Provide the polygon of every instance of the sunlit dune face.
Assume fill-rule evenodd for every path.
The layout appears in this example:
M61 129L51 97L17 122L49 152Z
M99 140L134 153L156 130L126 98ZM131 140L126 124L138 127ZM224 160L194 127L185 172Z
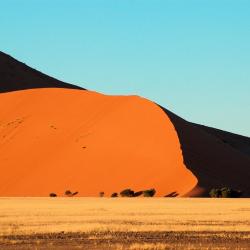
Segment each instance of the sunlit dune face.
M0 164L1 168L0 183L0 196L48 196L49 193L54 192L60 195L66 190L79 191L79 196L97 196L101 190L107 195L128 188L138 191L151 188L155 188L159 197L174 192L183 195L191 190L197 183L197 179L186 167L183 162L183 158L178 137L173 125L164 112L152 102L136 96L107 96L88 91L61 89L36 89L0 94Z

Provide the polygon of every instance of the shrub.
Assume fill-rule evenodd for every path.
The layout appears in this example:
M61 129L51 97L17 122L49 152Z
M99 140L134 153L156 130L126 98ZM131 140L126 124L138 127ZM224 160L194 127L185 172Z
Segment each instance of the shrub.
M232 189L231 189L227 187L223 187L222 189L221 187L221 197L224 198L228 198L232 197Z
M134 191L130 189L126 189L122 191L121 190L120 195L123 197L134 197Z
M100 192L99 195L99 197L104 197L105 193L104 192Z
M232 198L240 198L242 196L243 192L240 190L232 190Z
M57 194L53 193L50 193L49 196L52 197L57 197Z
M221 197L221 190L217 188L215 188L211 189L211 191L209 193L210 197L214 198L218 198Z
M241 197L242 193L242 191L231 189L233 188L226 187L222 187L224 188L213 188L209 193L210 197L215 198L237 198Z
M151 189L143 191L143 196L146 197L153 197L155 195L156 191L155 189Z
M137 197L142 195L143 193L143 191L139 191L134 193L134 197Z
M224 198L237 198L241 197L242 193L242 191L236 190L226 187L225 187L221 189L223 199Z
M65 193L66 196L71 197L72 196L72 192L70 190L66 190Z
M118 197L118 193L114 192L116 193L112 193L111 196L113 198L114 198Z
M168 197L173 198L178 196L179 194L178 193L174 191L174 192L169 193L163 197Z

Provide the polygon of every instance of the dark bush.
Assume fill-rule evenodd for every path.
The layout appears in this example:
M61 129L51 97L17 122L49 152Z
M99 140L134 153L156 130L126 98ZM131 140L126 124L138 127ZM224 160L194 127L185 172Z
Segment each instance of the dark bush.
M53 193L49 193L51 194L48 196L53 197L57 197L57 194Z
M226 187L225 187L221 189L222 197L223 198L237 198L241 197L242 193L242 191L236 190Z
M65 193L65 195L71 197L72 196L72 192L70 190L66 190Z
M237 198L241 197L242 193L241 191L232 189L233 188L226 187L222 187L224 188L213 188L209 193L210 197L215 198Z
M221 187L221 197L224 198L228 198L232 197L232 189L231 189L227 187L223 187L222 189Z
M143 191L143 196L146 197L153 197L155 195L156 191L155 189L151 189Z
M72 196L74 196L78 194L80 192L77 191L73 193L72 192Z
M174 191L175 192L168 193L168 194L163 197L166 197L173 198L178 196L179 194L178 193Z
M130 189L126 189L122 191L121 190L120 195L123 197L134 197L134 191Z
M105 193L104 192L100 192L99 195L99 197L104 197Z
M209 193L210 197L214 198L218 198L221 197L221 190L217 188L215 188L211 189L211 191Z
M242 196L243 192L240 190L232 190L232 198L240 198Z
M143 193L143 191L139 191L134 193L134 197L137 197L142 195Z
M114 192L116 193L112 193L111 196L113 198L114 198L118 197L118 193Z

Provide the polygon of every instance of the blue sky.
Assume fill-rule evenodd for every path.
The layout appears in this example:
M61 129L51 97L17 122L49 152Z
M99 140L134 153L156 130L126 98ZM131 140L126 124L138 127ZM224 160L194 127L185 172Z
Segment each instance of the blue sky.
M0 0L0 50L8 53L27 64L48 74L71 83L76 83L88 89L110 94L138 94L153 100L166 107L187 120L250 136L250 1L244 0L109 0Z

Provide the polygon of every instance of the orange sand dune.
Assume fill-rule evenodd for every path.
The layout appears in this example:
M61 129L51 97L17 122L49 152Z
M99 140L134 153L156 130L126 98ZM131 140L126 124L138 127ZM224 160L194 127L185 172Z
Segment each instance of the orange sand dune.
M79 192L80 196L96 196L102 190L108 195L126 188L131 188L137 191L150 188L156 188L158 197L173 192L183 195L191 190L197 183L197 178L185 167L178 137L173 125L162 109L152 102L137 96L109 96L82 90L47 88L9 92L0 94L0 163L1 167L0 184L0 196L48 196L51 191L61 195L68 189Z

